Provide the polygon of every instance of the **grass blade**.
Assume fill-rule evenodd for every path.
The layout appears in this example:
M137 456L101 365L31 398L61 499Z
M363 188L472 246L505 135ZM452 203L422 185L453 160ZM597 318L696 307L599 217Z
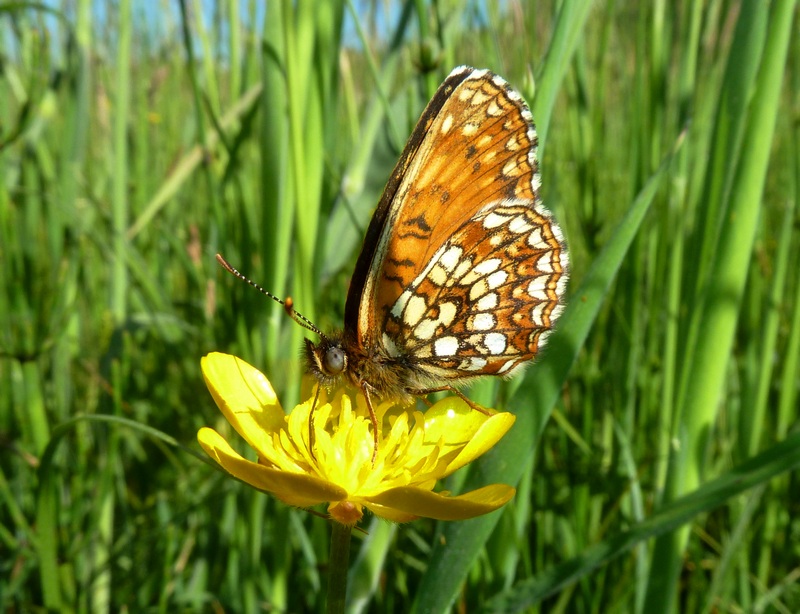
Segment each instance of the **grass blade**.
M673 435L678 441L668 477L665 501L675 499L687 490L695 489L701 480L709 434L722 396L730 353L753 248L764 184L777 112L792 22L793 0L779 0L773 5L763 54L744 140L744 147L731 192L731 199L704 293L705 299L698 313L698 338L687 371L687 379ZM677 595L676 589L688 533L686 529L658 539L655 546L645 611L670 611ZM742 13L742 19L748 19L747 13Z
M589 574L593 570L605 564L646 540L664 534L690 522L697 516L717 508L733 497L764 484L773 478L800 468L800 434L794 434L782 442L770 448L723 475L703 485L694 491L666 505L653 515L629 530L586 549L579 557L561 564L517 585L512 589L496 596L485 604L482 611L491 612L518 612L531 607Z

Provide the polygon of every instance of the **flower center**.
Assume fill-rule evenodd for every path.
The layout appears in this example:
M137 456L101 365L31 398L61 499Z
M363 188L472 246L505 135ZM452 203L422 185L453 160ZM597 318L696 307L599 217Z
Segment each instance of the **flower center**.
M406 409L387 416L389 410L396 406L391 403L381 403L375 409L382 431L379 435L378 453L373 465L373 438L368 411L362 397L356 397L363 403L354 405L352 397L342 389L329 400L322 398L311 414L311 400L296 407L286 418L286 426L273 433L270 446L264 450L266 463L287 471L314 475L342 487L350 493L365 496L383 491L390 487L410 485L432 477L443 462L444 440L433 441L426 440L424 419L420 412L411 413ZM309 447L309 419L313 419L313 455Z

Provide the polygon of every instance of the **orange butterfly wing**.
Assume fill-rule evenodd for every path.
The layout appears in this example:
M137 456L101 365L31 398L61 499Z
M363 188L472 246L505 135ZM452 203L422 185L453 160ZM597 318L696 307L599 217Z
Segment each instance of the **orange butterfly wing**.
M521 97L496 75L462 66L454 70L439 88L420 119L390 179L369 228L351 285L345 312L345 330L355 331L357 342L366 349L376 348L425 374L420 383L491 374L508 374L535 355L562 308L559 302L565 291L567 258L562 233L538 198L540 181L536 156L537 138L530 113Z

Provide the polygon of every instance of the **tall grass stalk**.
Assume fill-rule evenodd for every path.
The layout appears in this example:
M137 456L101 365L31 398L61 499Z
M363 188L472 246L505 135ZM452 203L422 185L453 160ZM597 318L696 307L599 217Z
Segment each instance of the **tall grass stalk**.
M743 147L731 184L729 200L716 205L722 216L717 248L712 254L709 275L701 292L702 302L697 312L697 341L688 357L682 396L673 431L675 447L667 483L666 499L670 500L700 485L706 464L710 434L722 394L737 321L754 245L772 139L778 110L795 2L778 0L771 8L767 29L759 39L764 51L750 49L762 58L757 77L752 84L741 84L754 92L749 114L740 121L745 125ZM645 611L670 611L675 603L676 589L688 533L687 529L657 540L653 554L653 564L645 607ZM746 4L740 18L748 25L737 32L750 31L760 12L767 11L767 6L756 3Z
M119 5L120 26L116 61L113 106L113 177L112 210L113 262L110 277L111 286L110 307L116 324L121 325L127 316L128 310L127 298L129 288L128 283L129 276L126 231L129 222L128 181L129 151L127 142L130 103L131 53L132 22L130 1L124 0Z

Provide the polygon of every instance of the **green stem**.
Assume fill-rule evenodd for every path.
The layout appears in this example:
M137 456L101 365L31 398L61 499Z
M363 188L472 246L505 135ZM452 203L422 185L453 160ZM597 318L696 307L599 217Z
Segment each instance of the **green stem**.
M347 576L349 565L350 543L352 527L333 521L328 576L328 591L327 610L328 614L344 613L347 589Z

